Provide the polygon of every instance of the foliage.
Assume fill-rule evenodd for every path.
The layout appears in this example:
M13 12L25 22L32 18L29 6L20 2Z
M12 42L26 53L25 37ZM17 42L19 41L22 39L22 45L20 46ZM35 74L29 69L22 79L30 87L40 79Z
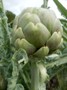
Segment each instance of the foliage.
M57 1L59 0L54 0L54 1L57 5L62 14L63 14L64 18L65 19L60 19L61 22L63 27L63 37L64 41L62 47L58 50L54 52L52 53L54 54L49 55L42 59L38 58L31 57L31 56L29 57L26 52L25 50L20 48L21 49L15 50L15 49L11 44L10 42L11 38L12 25L11 25L13 21L14 17L14 14L10 13L10 17L12 17L12 19L8 25L7 20L7 18L3 7L2 0L0 0L0 90L31 90L29 89L33 90L30 85L31 85L32 82L32 85L36 84L35 87L36 89L37 85L38 85L39 90L46 90L45 82L46 84L47 82L47 88L48 88L47 90L51 89L52 90L67 90L67 85L66 87L67 80L66 82L67 74L67 35L66 37L67 33L67 19L65 18L67 18L66 14L67 16L66 9ZM47 76L49 75L48 80L43 83L41 81L43 81L41 77L42 72L43 73L43 69L45 71L47 70L48 75ZM50 86L50 89L49 86L50 85L54 84L54 82L50 82L53 80L57 80L56 83L57 85L53 87L54 86ZM33 76L34 72L36 73L35 74L34 80L31 81L31 75ZM33 69L32 74L29 72ZM37 62L34 67L35 60L36 62L37 60ZM37 74L41 76L37 77ZM47 74L44 71L45 75ZM40 72L37 72L35 71L39 71ZM34 82L38 82L38 84L37 83ZM41 85L42 87L42 88L40 87ZM32 60L33 62L30 61ZM39 80L40 80L40 81L36 81ZM45 88L43 88L44 86ZM39 73L41 74L38 74ZM37 79L38 78L40 79Z
M53 0L57 6L62 16L63 15L66 19L67 17L67 9L57 0Z
M64 62L66 55L63 54L67 54L67 9L58 0L53 0L55 4L57 5L57 7L61 14L64 17L64 19L60 19L61 23L62 23L62 27L63 27L63 41L65 41L63 42L62 48L61 48L62 56L64 56L64 59L63 62ZM67 86L66 86L67 80L66 79L67 78L67 72L66 71L67 70L67 64L63 65L62 66L58 68L58 70L56 72L58 72L56 75L57 75L58 81L59 82L59 90L67 90ZM61 60L63 59L62 57ZM60 63L61 61L59 62ZM66 60L67 60L67 59ZM59 72L58 71L59 71ZM58 89L58 88L57 88Z

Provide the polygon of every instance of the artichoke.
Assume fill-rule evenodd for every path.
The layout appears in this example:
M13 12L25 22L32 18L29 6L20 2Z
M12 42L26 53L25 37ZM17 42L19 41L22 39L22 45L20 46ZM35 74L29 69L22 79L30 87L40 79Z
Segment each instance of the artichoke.
M28 55L33 55L38 57L42 57L41 58L47 55L48 55L49 52L52 51L56 50L61 44L62 39L62 35L63 31L62 26L60 22L57 18L54 12L55 11L49 10L51 9L38 8L34 8L30 7L32 8L28 8L23 11L20 15L15 18L13 26L14 28L12 32L12 43L16 49L22 48L25 49Z

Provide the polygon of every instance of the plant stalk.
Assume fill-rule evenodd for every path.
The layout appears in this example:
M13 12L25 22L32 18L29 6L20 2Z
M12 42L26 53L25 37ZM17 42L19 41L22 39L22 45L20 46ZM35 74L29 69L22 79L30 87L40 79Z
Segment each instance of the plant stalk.
M46 90L46 83L41 81L41 78L39 68L36 61L32 61L31 64L31 90ZM46 75L45 76L46 78Z
M31 90L40 90L38 89L39 85L39 69L37 67L36 62L32 62L31 65Z
M43 8L47 8L48 4L48 0L43 0L43 5L42 6Z

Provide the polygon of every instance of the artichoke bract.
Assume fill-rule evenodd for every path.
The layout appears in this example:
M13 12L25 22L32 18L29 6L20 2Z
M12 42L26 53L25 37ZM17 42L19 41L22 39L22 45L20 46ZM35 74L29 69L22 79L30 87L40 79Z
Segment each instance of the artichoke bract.
M52 51L56 50L59 46L62 40L62 35L63 31L62 26L60 22L53 11L49 9L39 8L34 8L30 7L30 8L25 9L20 15L15 18L14 22L13 27L17 26L17 27L13 29L12 34L12 43L15 47L17 49L21 48L25 49L28 55L32 55L33 54L34 56L41 57L41 56L43 57L47 55L48 55L49 52Z

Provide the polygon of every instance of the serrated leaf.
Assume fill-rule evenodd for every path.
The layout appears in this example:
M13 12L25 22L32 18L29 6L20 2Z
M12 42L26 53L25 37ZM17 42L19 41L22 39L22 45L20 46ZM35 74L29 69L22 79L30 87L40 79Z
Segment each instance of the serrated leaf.
M8 54L10 50L10 42L8 30L7 18L5 12L3 5L3 4L2 0L0 0L0 38L1 36L0 41L2 41L3 47L5 50L5 52L6 50Z
M48 61L46 65L45 64L46 68L51 68L55 66L57 67L67 63L67 54L59 56L58 56L57 60L56 57L54 58L55 60L51 60L53 61L49 62L50 59L48 59Z
M66 18L67 18L67 9L57 0L53 0L57 6L62 15Z
M12 60L12 67L13 65L12 75L9 79L8 77L8 86L7 90L15 90L15 88L17 89L19 87L20 90L21 90L19 86L17 88L16 88L17 82L19 76L19 72L28 61L28 58L26 53L25 50L21 49L19 49L19 50L15 52L11 60Z

